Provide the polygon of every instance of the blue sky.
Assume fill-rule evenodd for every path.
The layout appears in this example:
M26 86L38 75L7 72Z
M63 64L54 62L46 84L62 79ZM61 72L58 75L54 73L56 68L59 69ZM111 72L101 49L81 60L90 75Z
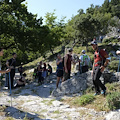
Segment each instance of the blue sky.
M59 20L63 17L61 16L66 16L66 21L70 19L72 18L70 17L77 15L78 12L76 12L80 9L83 9L84 11L89 7L90 7L91 4L95 5L99 5L101 6L104 2L104 0L26 0L28 8L28 11L38 15L38 17L41 17L41 15L44 19L45 14L48 12L52 13L54 10L55 8L56 12L55 10L55 15L57 16Z

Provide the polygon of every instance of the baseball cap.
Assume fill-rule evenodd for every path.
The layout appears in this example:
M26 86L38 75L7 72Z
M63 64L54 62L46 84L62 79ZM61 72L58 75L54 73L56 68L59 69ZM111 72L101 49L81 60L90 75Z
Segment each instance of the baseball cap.
M92 45L97 45L97 42L96 41L92 41L91 44Z
M69 48L68 51L71 52L74 50L71 48Z
M83 50L82 49L82 53L85 53L87 51Z

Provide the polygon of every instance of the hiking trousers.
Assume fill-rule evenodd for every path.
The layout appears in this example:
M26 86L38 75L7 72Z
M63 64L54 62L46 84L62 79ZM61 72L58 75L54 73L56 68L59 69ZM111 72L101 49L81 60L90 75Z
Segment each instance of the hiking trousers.
M12 69L10 73L11 86L11 88L13 88L14 80L15 73L15 69ZM8 79L8 89L10 89L10 84Z
M105 85L101 82L100 78L102 74L100 67L101 66L96 66L98 67L94 67L92 79L93 81L93 85L94 83L96 93L99 93L100 91L100 87L102 90L106 90L106 89Z
M82 73L83 73L87 72L89 67L87 66L82 66Z

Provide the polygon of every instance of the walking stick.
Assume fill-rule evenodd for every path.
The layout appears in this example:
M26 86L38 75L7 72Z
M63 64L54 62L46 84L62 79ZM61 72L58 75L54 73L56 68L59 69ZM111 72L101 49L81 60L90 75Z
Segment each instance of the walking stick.
M10 90L11 102L11 107L12 105L12 96L11 83L10 72L9 73L9 84Z

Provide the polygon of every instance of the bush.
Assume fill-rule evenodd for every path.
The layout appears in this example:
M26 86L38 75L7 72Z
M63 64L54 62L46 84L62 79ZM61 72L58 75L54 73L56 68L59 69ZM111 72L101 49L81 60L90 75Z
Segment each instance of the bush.
M115 41L116 43L117 39L113 37L110 38L104 39L103 38L103 43L107 43L114 42Z
M106 99L107 97L107 100L108 106L110 110L115 110L120 108L120 92L114 92L112 93L107 95Z
M92 102L95 98L94 96L90 94L87 94L80 97L81 98L76 98L74 102L74 104L79 104L77 105L83 106L88 104Z
M114 83L110 84L112 83L107 83L106 85L108 93L109 92L111 92L119 90L119 84L115 82Z
M113 61L118 59L115 57L111 57L112 62Z
M112 60L108 66L108 69L111 70L117 71L119 62L119 60L113 60L113 62Z
M118 43L120 41L117 39L113 39L112 43L113 42L114 43Z

